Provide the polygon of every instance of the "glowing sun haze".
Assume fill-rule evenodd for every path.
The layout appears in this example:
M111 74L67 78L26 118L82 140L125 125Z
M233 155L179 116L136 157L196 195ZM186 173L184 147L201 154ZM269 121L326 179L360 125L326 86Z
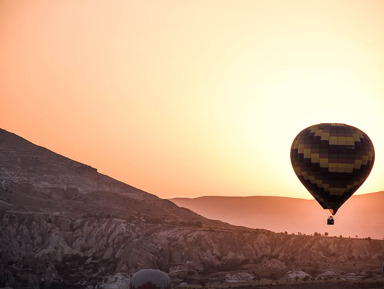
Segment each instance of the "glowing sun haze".
M294 174L290 161L290 146L296 135L310 125L326 122L338 122L356 126L370 136L376 151L376 160L371 175L357 193L366 193L384 190L383 166L384 128L384 1L298 1L126 1L0 1L0 127L56 152L97 168L100 172L164 198L209 195L273 195L312 198Z

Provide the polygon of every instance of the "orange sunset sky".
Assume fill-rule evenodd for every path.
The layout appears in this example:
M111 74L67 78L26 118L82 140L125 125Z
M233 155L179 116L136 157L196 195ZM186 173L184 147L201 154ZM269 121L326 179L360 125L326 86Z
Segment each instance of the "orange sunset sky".
M257 1L198 1L129 1L67 0L28 1L0 0L0 127L63 155L97 168L100 172L163 198L211 195L235 196L270 195L312 198L294 174L290 161L290 146L296 135L304 128L321 122L342 122L358 127L370 136L376 151L376 159L371 175L357 193L368 193L384 190L383 166L384 126L384 1L361 0L317 1L305 0Z

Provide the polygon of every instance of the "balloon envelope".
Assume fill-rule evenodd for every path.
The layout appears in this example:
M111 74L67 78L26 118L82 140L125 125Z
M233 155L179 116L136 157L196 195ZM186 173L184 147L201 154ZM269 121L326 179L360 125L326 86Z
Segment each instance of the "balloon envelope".
M171 281L168 275L164 272L159 270L153 269L144 269L139 271L134 274L133 275L130 280L130 289L171 289Z
M355 127L344 124L327 123L323 123L306 128L297 135L292 144L290 153L292 166L296 174L301 182L324 209L329 209L334 216L340 207L363 183L368 176L373 166L375 156L373 144L367 135L363 132Z

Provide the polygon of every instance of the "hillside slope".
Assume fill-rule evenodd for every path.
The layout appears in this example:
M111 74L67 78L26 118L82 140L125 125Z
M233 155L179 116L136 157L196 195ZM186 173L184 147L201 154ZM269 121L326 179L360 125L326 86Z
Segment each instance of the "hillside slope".
M37 146L18 136L0 129L0 206L19 211L30 211L46 213L73 213L94 216L105 216L125 218L142 218L154 221L175 222L188 220L188 222L212 222L186 209L182 209L170 202L99 173L96 168L77 162L57 154L43 147Z

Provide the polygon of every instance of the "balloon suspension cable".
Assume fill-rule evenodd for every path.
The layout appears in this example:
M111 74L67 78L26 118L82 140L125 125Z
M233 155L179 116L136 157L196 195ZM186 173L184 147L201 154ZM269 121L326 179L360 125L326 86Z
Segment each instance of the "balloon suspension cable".
M321 213L325 216L323 217L329 217L333 215L331 213L330 215L330 210L329 209L325 209L321 211L323 212Z

